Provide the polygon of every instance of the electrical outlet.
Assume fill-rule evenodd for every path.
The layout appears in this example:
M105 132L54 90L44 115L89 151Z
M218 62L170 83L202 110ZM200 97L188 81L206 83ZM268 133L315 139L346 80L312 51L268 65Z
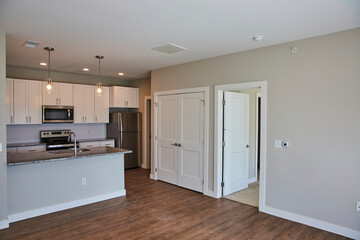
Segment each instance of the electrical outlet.
M86 178L82 178L82 185L86 185L87 183L87 182Z
M12 133L10 133L9 136L10 139L14 139L14 134Z
M356 207L356 211L359 211L360 213L360 201L357 201Z

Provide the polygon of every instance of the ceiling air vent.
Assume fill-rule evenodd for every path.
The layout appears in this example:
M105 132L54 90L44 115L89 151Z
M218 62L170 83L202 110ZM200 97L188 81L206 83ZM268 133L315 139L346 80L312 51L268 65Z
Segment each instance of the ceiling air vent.
M40 44L40 42L29 40L27 41L23 44L25 47L34 48L38 45Z
M164 53L171 54L176 53L178 52L188 50L185 48L174 44L168 43L169 44L165 44L165 45L152 48L152 50Z

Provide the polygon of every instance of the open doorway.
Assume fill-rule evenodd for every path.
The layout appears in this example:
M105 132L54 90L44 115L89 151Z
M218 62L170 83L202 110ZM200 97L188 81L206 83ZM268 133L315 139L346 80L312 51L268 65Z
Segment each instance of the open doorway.
M258 159L260 148L257 134L261 132L258 122L258 108L260 92L260 88L250 88L252 89L223 91L223 158L222 162L223 166L223 175L222 177L224 185L222 191L223 197L238 202L256 207L259 207L259 179L258 179L260 167Z
M215 166L215 191L214 195L218 198L222 197L227 198L257 207L259 207L259 211L264 211L265 205L266 141L266 81L259 81L215 86L215 93L214 146L215 150L214 154Z

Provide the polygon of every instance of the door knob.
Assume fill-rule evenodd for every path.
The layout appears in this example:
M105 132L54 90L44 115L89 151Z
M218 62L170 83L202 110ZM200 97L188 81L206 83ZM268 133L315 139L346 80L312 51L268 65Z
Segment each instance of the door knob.
M181 147L182 146L179 142L178 145L178 147Z
M250 145L246 145L246 148L250 148Z
M176 142L175 144L171 144L171 145L175 146L179 146L178 145Z

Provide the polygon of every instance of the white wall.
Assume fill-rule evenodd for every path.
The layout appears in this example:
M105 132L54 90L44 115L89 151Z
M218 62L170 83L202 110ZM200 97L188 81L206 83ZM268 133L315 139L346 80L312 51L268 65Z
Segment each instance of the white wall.
M5 108L6 90L6 35L4 32L0 32L0 143L2 143L2 148L0 154L0 229L7 226L7 177L6 154L6 106Z
M35 142L40 142L40 131L47 130L64 130L69 129L76 133L78 139L104 138L106 138L106 124L37 124L33 125L7 125L7 135L8 143L12 143Z
M268 83L267 150L266 206L274 208L360 231L360 213L355 211L356 201L360 201L360 146L360 110L360 28L317 37L213 58L165 68L153 71L151 82L152 92L195 87L210 86L210 123L209 182L214 183L213 142L214 86L222 84L266 80ZM272 144L274 139L288 140L292 146L287 149L273 149ZM290 47L297 47L299 51L295 54L290 52ZM209 190L214 190L211 184Z

